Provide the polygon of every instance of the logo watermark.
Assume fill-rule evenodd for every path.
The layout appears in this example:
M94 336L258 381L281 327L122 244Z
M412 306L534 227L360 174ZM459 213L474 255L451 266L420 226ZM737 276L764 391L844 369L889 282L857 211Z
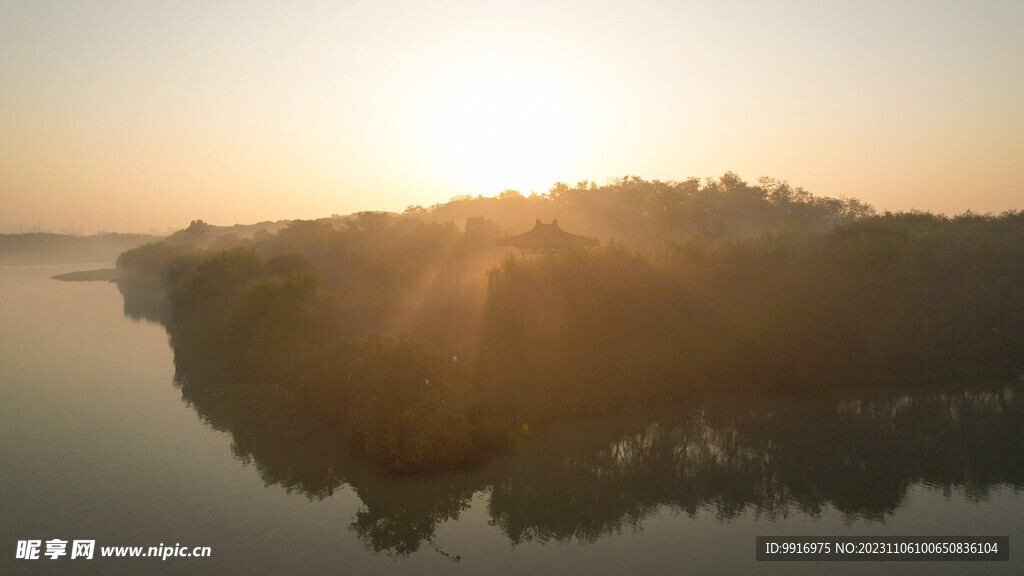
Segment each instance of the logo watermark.
M15 559L30 560L40 560L44 559L55 560L64 557L71 559L93 559L97 549L96 540L70 540L53 539L49 540L18 540ZM179 542L171 546L161 543L157 546L99 546L99 557L136 557L168 559L173 558L210 557L213 553L210 546L182 546Z

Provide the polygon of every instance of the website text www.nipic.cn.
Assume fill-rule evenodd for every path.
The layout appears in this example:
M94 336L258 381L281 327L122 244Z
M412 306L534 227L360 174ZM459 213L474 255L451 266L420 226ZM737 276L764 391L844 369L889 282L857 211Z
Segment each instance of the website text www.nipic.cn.
M93 559L97 549L95 540L70 540L53 539L49 540L18 540L16 554L16 559L31 560L47 559L52 560L63 558L72 560L83 559ZM123 557L158 558L165 560L173 558L210 557L213 550L207 546L183 546L177 543L172 546L161 543L157 546L100 546L99 557Z

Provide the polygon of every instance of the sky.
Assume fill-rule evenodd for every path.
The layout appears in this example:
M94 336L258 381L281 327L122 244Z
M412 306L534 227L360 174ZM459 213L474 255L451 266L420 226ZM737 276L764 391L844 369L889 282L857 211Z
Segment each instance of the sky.
M766 175L824 196L860 198L881 210L925 210L950 214L1024 209L1024 1L755 1L533 1L196 1L0 0L0 233L29 229L133 232L182 228L195 218L222 225L426 206L463 194L492 196L505 189L544 193L556 182L597 181L629 175L665 180L717 177L730 170L751 183Z

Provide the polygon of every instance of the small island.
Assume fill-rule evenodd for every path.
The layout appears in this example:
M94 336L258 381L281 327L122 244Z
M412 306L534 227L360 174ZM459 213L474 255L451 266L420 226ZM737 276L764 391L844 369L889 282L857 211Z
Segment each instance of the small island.
M512 446L540 425L717 393L800 394L842 387L893 387L1016 378L1024 369L1024 213L948 216L917 212L881 214L857 200L820 197L770 178L751 185L730 172L718 180L666 182L626 178L602 186L558 184L546 195L459 198L427 208L411 207L402 214L374 212L282 223L241 236L198 220L164 240L124 252L116 263L126 312L163 323L171 338L179 383L193 392L211 386L255 410L278 413L276 430L316 430L397 474L471 467Z
M91 281L116 282L120 277L119 271L115 268L100 269L72 272L53 276L53 279L61 281Z

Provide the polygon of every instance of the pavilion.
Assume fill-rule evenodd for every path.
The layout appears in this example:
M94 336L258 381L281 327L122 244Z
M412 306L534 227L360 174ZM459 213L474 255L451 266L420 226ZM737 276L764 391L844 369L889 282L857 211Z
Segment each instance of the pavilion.
M527 232L513 236L498 238L495 243L499 246L518 248L522 254L551 254L575 246L595 247L599 245L598 239L576 235L564 231L559 227L557 219L553 220L551 224L544 224L538 219L533 229Z

